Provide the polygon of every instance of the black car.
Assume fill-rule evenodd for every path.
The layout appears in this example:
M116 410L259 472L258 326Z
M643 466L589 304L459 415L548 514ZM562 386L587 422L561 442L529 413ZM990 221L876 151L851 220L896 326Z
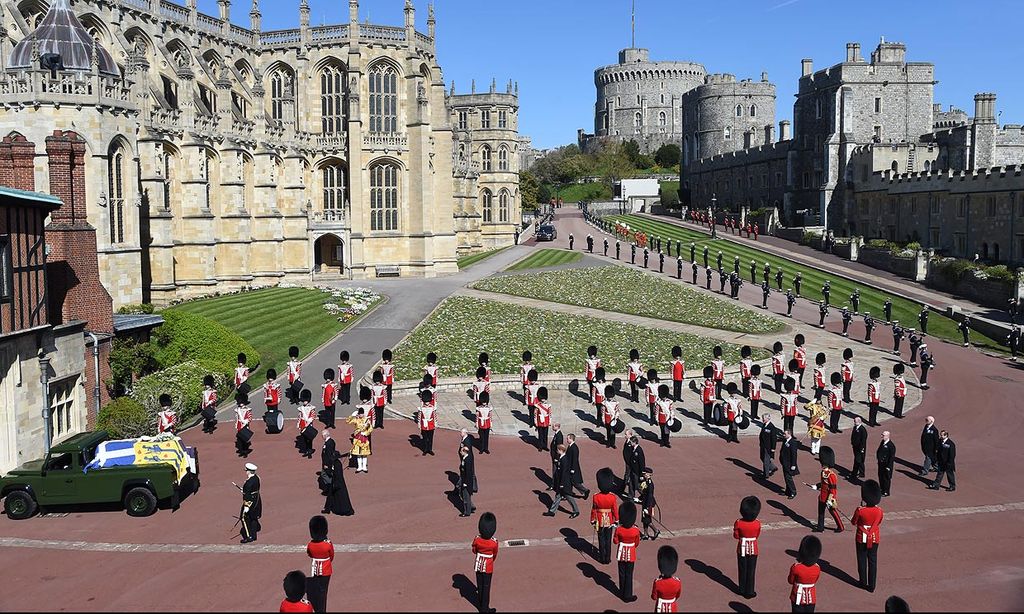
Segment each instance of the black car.
M554 241L557 237L557 231L553 225L541 225L536 234L537 241Z

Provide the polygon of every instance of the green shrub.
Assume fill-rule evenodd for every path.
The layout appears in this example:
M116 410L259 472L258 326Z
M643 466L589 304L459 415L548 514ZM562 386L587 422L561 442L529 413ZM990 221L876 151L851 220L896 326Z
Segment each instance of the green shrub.
M802 236L800 243L803 245L811 246L815 246L820 245L822 235L820 233L809 231L805 231Z
M231 373L237 364L237 355L244 352L247 356L248 364L253 371L259 363L259 356L256 350L240 336L217 322L203 316L185 311L171 309L162 313L165 323L153 331L152 342L156 347L154 357L159 367L167 368L192 360L209 364L212 370L221 373Z
M885 239L872 239L866 242L866 247L876 249L893 251L891 250L896 246Z
M142 304L135 304L125 305L119 308L117 312L119 314L139 315L148 314L153 314L155 311L153 304L144 303Z
M1013 283L1015 280L1015 276L1013 272L1008 269L1005 265L997 265L984 269L984 272L988 279L1008 283Z
M155 428L155 414L151 414L137 401L130 397L121 397L113 400L100 410L97 419L96 426L98 430L104 430L114 439L134 438L139 436L152 434Z
M148 421L155 423L155 416L160 411L159 396L166 393L172 397L172 406L177 413L179 425L198 414L203 388L202 379L208 374L213 374L219 398L224 399L230 391L231 378L225 372L218 370L214 364L202 361L187 361L154 373L138 380L132 390L130 397L145 409Z
M970 271L977 270L977 267L969 261L961 259L947 259L937 264L936 268L939 274L950 284L954 285L959 282L966 273Z
M130 387L135 378L147 375L157 368L153 345L148 342L141 343L132 338L113 340L109 359L112 377L107 383L107 387L113 396L123 396Z
M915 241L907 244L903 249L916 252L922 249L921 243Z

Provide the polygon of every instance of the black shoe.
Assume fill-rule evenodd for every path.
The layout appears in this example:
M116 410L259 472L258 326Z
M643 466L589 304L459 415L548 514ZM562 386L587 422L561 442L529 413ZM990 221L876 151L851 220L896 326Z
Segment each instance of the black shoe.
M249 538L242 538L240 541L241 544L246 544L250 543L256 540Z
M935 484L930 484L926 487L930 490L939 490L939 486Z
M623 601L627 603L631 603L637 601L638 597L634 595L627 598L623 598Z
M328 509L324 509L319 513L324 514L329 514L330 512L330 510Z
M573 519L579 516L581 514L578 512L572 512L574 513L570 513L569 518L572 519Z
M461 513L460 512L459 517L467 517L470 515L465 513Z
M825 530L822 528L818 527L814 527L812 530L812 532L817 533L821 533Z
M550 517L554 517L556 515L555 512L547 511L542 514L544 516Z
M947 492L954 492L956 489L955 485L947 488Z
M651 540L655 540L659 537L660 533L660 531L659 530L655 530L655 532L653 536L652 535Z
M790 499L794 499L796 496L796 494L791 494L786 496L788 497L786 498Z

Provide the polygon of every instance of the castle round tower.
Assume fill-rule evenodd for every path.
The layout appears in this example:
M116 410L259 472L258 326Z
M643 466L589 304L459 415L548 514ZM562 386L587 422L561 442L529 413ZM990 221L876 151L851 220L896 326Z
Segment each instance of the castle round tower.
M767 80L767 73L762 73L761 80L757 82L747 79L738 82L733 74L712 74L707 76L703 84L684 95L682 101L682 126L683 166L689 161L771 143L773 139L773 127L775 115L776 90L775 85Z

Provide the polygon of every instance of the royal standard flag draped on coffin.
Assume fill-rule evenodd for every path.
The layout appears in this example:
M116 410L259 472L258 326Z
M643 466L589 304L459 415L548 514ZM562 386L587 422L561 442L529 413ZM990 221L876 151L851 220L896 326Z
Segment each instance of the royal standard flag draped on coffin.
M170 465L175 469L179 483L188 472L189 466L188 459L180 438L168 433L155 437L145 437L133 440L112 440L103 442L97 447L95 459L85 468L86 470L121 465L140 465L165 463Z

